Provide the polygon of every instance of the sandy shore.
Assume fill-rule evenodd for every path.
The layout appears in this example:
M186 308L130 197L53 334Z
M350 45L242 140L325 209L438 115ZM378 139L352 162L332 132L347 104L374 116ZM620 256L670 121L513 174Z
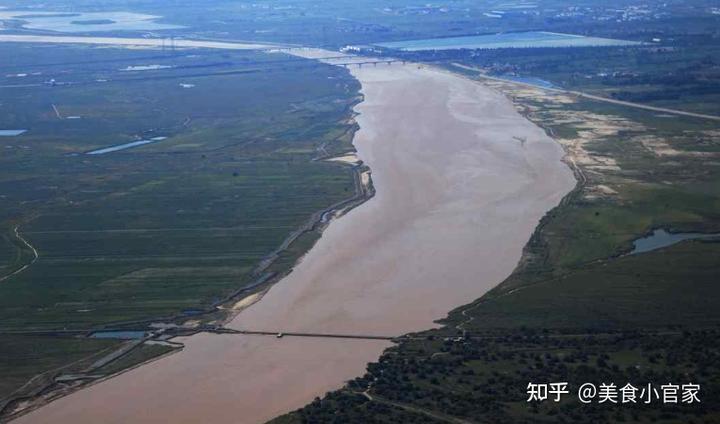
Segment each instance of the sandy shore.
M354 142L360 158L370 165L377 194L373 199L332 223L294 271L230 323L230 327L255 330L328 332L394 335L430 328L451 309L477 298L501 281L514 269L522 250L542 215L551 208L575 185L571 171L560 161L563 151L537 127L519 115L509 101L497 93L461 77L415 65L379 65L350 70L362 83L365 101L357 107L360 129ZM186 340L185 351L128 372L61 399L18 420L19 423L75 423L82 422L185 423L210 422L259 423L300 406L362 372L366 363L376 359L388 344L378 341L284 338L198 334ZM527 138L523 144L513 137Z

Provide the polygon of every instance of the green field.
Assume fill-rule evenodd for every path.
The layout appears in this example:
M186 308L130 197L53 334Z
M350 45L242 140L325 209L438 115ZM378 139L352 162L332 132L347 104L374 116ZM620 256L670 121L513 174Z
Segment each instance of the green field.
M191 51L158 52L102 48L3 44L0 54L11 59L0 65L3 100L0 104L0 128L23 128L29 131L18 137L3 137L0 158L0 275L9 275L30 263L29 267L0 282L0 332L82 330L193 315L254 281L253 268L315 213L356 194L351 168L323 161L322 155L352 151L352 107L357 100L358 84L345 70L279 54ZM43 368L41 361L27 360L17 369L24 348L12 346L21 340L0 335L0 345L14 347L0 364L0 375L9 376L3 395ZM38 338L53 365L74 358L73 351L89 353L109 342L74 339ZM299 239L271 268L276 272L286 272L318 236L310 235ZM156 143L101 155L86 155L87 151L153 137L168 137ZM144 71L123 71L129 66L161 64L170 68ZM15 73L28 73L19 85ZM24 240L37 250L38 260Z
M2 373L3 377L0 381L0 399L4 399L22 386L26 384L31 376L47 372L47 378L51 378L62 371L69 371L87 366L94 359L118 345L116 340L102 339L81 339L54 337L28 336L14 336L4 335L0 344L0 355L3 359L2 364Z

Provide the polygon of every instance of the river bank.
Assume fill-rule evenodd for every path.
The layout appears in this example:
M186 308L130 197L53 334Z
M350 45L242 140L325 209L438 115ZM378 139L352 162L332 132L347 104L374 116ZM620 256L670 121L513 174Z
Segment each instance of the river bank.
M331 223L321 238L290 275L272 287L263 298L238 315L228 326L236 329L385 335L394 336L431 327L451 309L480 296L500 282L513 270L528 239L543 213L555 206L575 184L571 172L561 161L562 149L540 129L522 117L505 97L469 80L437 70L413 65L382 65L350 69L361 82L365 101L357 106L359 130L354 141L359 156L372 170L376 197ZM389 345L388 341L312 339L200 334L184 339L184 351L87 388L22 417L16 422L193 422L219 420L247 423L258 423L298 407L364 371L366 363L377 358Z

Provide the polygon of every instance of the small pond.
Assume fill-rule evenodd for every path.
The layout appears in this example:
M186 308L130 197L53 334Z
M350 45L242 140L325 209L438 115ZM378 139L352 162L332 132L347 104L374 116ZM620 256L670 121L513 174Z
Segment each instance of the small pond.
M90 335L91 338L106 339L141 339L146 335L146 331L126 330L121 330L117 331L101 331L95 332Z
M11 137L20 135L26 132L28 130L21 129L17 130L5 129L0 129L0 137Z
M720 233L713 234L703 233L670 233L663 229L656 229L652 234L634 241L634 249L628 254L636 254L648 252L672 245L685 240L700 239L720 238Z

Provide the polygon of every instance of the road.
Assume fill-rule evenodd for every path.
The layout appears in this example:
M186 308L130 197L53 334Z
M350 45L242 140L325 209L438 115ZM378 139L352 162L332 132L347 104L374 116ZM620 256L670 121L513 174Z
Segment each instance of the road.
M443 413L422 408L412 405L395 402L382 398L376 395L370 395L369 389L361 393L355 392L354 393L360 394L367 398L370 402L375 402L402 409L408 412L427 416L429 418L444 422L455 424L472 424L472 422L455 417L447 415Z
M720 121L720 116L704 114L668 108L658 107L632 102L618 100L577 91L560 89L556 88L544 87L537 85L490 76L482 74L477 74L479 78L535 88L553 92L572 95L583 98L629 107L651 111L683 116ZM479 72L480 69L456 63L451 65L464 69Z
M7 275L0 277L0 283L8 279L13 276L18 274L26 270L30 266L35 263L39 256L37 251L35 247L31 245L28 241L19 234L19 226L14 227L14 234L17 239L29 249L30 249L34 257L28 263L24 265L20 268Z

